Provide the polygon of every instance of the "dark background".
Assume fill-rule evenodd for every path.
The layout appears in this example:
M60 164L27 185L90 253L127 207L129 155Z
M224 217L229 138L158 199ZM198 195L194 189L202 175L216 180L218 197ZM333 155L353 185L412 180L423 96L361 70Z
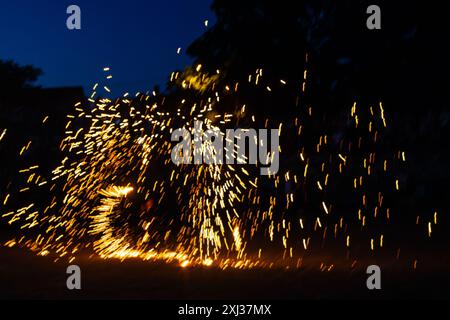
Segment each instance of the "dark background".
M446 280L440 276L432 277L433 273L447 269L449 241L448 197L449 129L450 113L448 91L449 86L448 5L443 2L393 1L296 1L245 1L215 0L209 12L208 3L181 1L165 2L153 1L101 2L79 2L82 12L82 31L70 31L65 28L65 3L43 2L2 4L0 22L1 46L6 48L0 52L0 129L8 128L8 139L0 143L2 195L16 182L15 171L21 166L14 156L31 135L39 142L23 161L41 162L44 170L51 169L59 159L57 147L62 136L65 113L76 101L85 101L104 66L111 66L114 79L112 96L119 96L125 91L152 90L156 84L168 102L182 95L178 87L165 84L171 71L201 63L204 69L212 72L218 68L225 71L220 84L246 79L249 73L261 66L269 79L285 79L289 84L302 77L305 66L305 52L309 54L308 103L312 103L321 115L311 126L312 133L336 131L354 100L364 106L383 101L390 125L385 137L384 151L405 150L408 156L408 168L397 168L395 173L403 175L406 187L393 203L400 209L399 225L407 220L408 214L424 213L427 219L437 210L441 219L433 240L424 244L418 237L406 238L404 234L398 234L409 252L408 267L419 252L427 252L431 267L423 271L417 286L408 282L396 268L389 276L398 282L398 289L392 289L388 295L424 296L433 291L444 294L442 287ZM291 96L276 92L270 100L260 92L243 89L236 100L252 102L251 110L258 116L281 121L292 119ZM366 29L366 7L371 4L380 5L382 14L382 30ZM289 275L282 275L286 287L278 294L302 296L339 296L339 290L299 292L288 286ZM195 296L191 282L195 277L188 280L179 295L166 295L170 297ZM15 259L23 265L22 259L9 250L4 266L12 267ZM47 114L51 115L50 127L43 132L38 122ZM225 280L222 286L225 298L237 288L228 287ZM111 296L114 292L92 292L92 296ZM16 231L3 223L4 236ZM200 282L205 295L209 294L208 285ZM339 282L347 276L345 272L333 279ZM189 56L175 55L178 47ZM279 278L275 278L264 284L269 288ZM45 285L43 291L36 293L37 297L46 297ZM205 19L209 19L209 28L202 25ZM18 275L11 271L11 279ZM13 281L9 288L16 288ZM6 62L11 59L19 63ZM90 267L97 268L97 262Z

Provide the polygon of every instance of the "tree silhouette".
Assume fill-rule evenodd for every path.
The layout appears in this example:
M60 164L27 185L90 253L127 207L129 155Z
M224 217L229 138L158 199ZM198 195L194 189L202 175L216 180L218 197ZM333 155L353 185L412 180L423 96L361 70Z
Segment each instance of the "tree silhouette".
M248 72L252 72L258 68L262 68L277 75L283 74L285 76L290 73L302 72L306 42L304 35L304 22L296 18L306 15L303 10L292 4L282 6L272 1L230 1L216 0L211 7L217 16L217 23L207 32L193 43L188 49L188 54L195 57L211 71L221 68L225 71L228 79L238 80L246 77Z
M24 66L20 66L11 60L5 61L0 60L0 86L2 89L0 93L0 99L5 100L5 99L9 100L14 99L15 95L22 90L26 88L34 87L33 83L43 74L42 70L29 65Z
M281 76L287 80L301 78L305 65L305 53L309 54L308 68L311 99L318 105L325 105L329 108L347 108L350 100L357 99L371 104L387 99L398 108L410 108L411 104L418 104L430 100L430 94L422 94L424 88L441 96L445 91L443 82L436 80L432 73L449 64L445 55L449 52L442 43L446 33L438 27L439 21L445 21L446 5L440 7L424 6L408 1L376 1L381 8L382 30L369 30L366 26L367 8L373 2L344 0L340 1L322 0L278 1L256 0L251 1L215 0L211 6L217 17L217 23L190 46L187 52L212 73L219 67L226 73L222 78L225 82L243 80L257 68L264 68L265 74L276 79Z

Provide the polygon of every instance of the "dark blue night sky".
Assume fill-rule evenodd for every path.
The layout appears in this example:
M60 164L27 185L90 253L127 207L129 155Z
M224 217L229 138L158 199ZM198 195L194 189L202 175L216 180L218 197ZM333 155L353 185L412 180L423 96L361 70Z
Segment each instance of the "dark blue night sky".
M5 60L11 59L22 65L31 64L42 69L44 74L37 83L45 87L74 86L84 86L86 95L90 93L91 86L104 76L102 68L109 65L113 78L108 83L117 95L127 91L133 92L151 90L156 83L163 87L171 70L183 68L192 61L185 55L185 50L192 41L206 31L204 21L209 19L209 25L214 22L214 15L210 9L211 0L163 0L159 1L143 0L112 1L108 0L14 0L0 3L0 59ZM77 4L81 9L82 30L67 30L66 25L66 8L72 4ZM176 54L178 46L183 48L181 55Z

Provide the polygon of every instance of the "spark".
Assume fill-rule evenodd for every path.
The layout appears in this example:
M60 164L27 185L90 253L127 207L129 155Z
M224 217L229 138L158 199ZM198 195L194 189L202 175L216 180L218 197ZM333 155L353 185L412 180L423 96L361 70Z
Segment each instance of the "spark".
M373 223L387 225L391 211L383 201L386 189L374 190L369 185L375 177L389 179L379 183L393 192L391 170L398 161L406 162L405 152L399 153L388 163L376 153L387 120L381 101L378 108L367 108L352 101L348 129L357 132L351 141L344 137L332 144L329 134L308 129L307 119L321 116L312 106L297 99L295 120L281 122L271 118L257 116L252 100L244 101L237 94L248 87L271 99L277 91L294 92L299 97L305 92L308 73L306 69L297 76L272 79L260 68L250 72L247 83L239 79L224 84L221 79L226 70L219 69L211 74L200 63L182 72L172 72L169 81L181 91L176 100L167 99L161 94L124 93L119 99L98 98L96 90L100 87L110 94L112 90L101 82L94 85L88 103L77 102L67 115L63 138L59 145L62 162L45 175L42 167L28 165L18 172L25 184L14 187L24 195L45 193L45 199L20 205L16 210L8 208L1 215L8 223L17 225L22 232L4 245L26 247L40 255L53 255L73 261L81 251L88 251L104 259L138 258L146 261L161 260L185 268L195 266L229 268L271 267L278 262L265 257L266 245L283 255L283 264L290 260L300 267L298 252L315 248L333 240L350 252L350 238L354 248L361 237L366 245L370 238L370 251L374 251L374 237L383 249L384 234L368 235L365 227ZM203 128L221 132L242 123L278 129L279 150L287 153L288 164L281 168L279 173L264 177L259 176L257 165L243 164L223 165L211 152L212 142L202 143L200 156L210 155L213 161L209 164L187 165L173 163L171 134L175 128L182 127L194 135L204 136L194 124L198 120ZM357 208L352 212L341 209L334 193L337 189L341 198L357 203ZM13 191L4 198L3 207L12 206L16 198ZM306 201L309 209L300 214L291 213ZM20 155L26 155L32 144L31 140L20 149ZM111 79L110 68L105 66L106 79ZM321 269L332 270L335 266L327 264ZM251 251L255 241L258 245L257 252ZM399 191L399 180L395 178L395 189ZM428 222L428 234L430 238L432 222ZM437 211L431 220L437 225ZM287 150L295 145L292 157ZM0 136L1 141L7 132L5 128ZM370 115L364 116L364 110L370 110ZM176 159L185 155L173 153ZM345 214L355 217L352 222ZM230 151L236 157L237 149Z

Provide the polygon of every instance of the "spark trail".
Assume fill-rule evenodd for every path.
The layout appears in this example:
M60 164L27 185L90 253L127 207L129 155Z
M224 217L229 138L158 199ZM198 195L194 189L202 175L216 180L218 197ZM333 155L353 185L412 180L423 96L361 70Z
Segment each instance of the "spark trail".
M62 161L50 174L40 175L38 164L20 170L23 182L16 194L8 193L3 200L2 218L19 229L17 236L5 245L26 247L41 255L52 255L72 261L82 252L90 252L103 258L109 258L175 261L183 267L194 265L246 268L275 266L278 262L264 256L265 252L279 252L286 261L297 267L304 252L322 247L327 240L350 250L355 240L371 251L381 249L391 234L390 222L395 214L388 199L402 190L402 180L390 173L391 168L403 166L407 159L404 151L383 149L383 133L388 123L382 102L375 106L360 106L355 102L350 109L346 126L333 133L318 133L309 125L315 117L311 104L298 102L306 96L307 69L294 85L283 79L265 79L262 68L249 75L246 83L223 84L219 70L214 74L209 74L198 67L171 74L171 81L183 94L167 100L165 96L138 93L132 98L128 93L117 99L100 98L98 94L109 95L111 90L106 86L96 84L87 103L78 102L67 116L64 137L59 146ZM176 165L171 162L172 143L169 136L174 128L183 127L195 133L194 123L200 121L206 129L223 131L228 127L261 125L265 128L277 128L281 143L279 151L285 160L278 173L265 177L259 176L255 165L228 164ZM280 122L269 118L261 119L251 113L257 107L247 100L244 105L237 97L242 87L252 87L262 95L272 96L275 91L298 97L291 105L296 117ZM418 225L423 224L429 237L437 220L437 211L429 222L416 220ZM17 208L9 208L10 197L24 204ZM106 82L110 79L109 68L105 68ZM202 152L208 151L209 145L204 143ZM26 199L38 199L26 204Z

